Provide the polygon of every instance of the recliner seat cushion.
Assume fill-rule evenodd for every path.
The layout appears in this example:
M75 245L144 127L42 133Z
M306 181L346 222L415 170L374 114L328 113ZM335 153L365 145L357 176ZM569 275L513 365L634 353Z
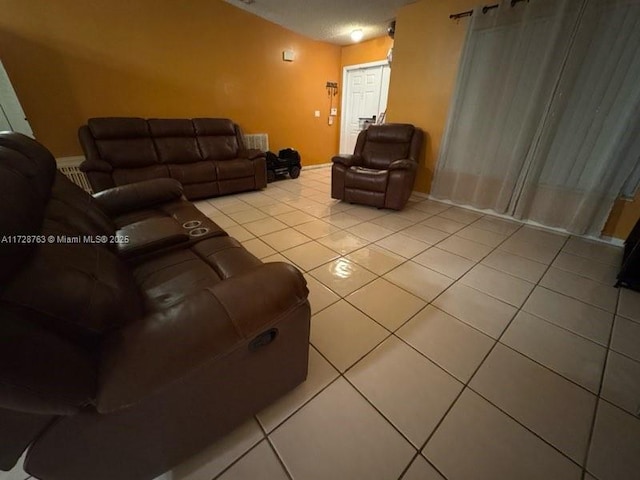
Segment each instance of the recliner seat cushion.
M357 167L352 167L346 170L344 184L345 188L366 190L364 191L380 192L385 193L387 186L388 174L388 170L376 170Z
M199 162L188 164L182 164L168 165L168 167L171 177L177 180L184 185L209 182L217 180L217 175L215 163L210 161L197 161Z

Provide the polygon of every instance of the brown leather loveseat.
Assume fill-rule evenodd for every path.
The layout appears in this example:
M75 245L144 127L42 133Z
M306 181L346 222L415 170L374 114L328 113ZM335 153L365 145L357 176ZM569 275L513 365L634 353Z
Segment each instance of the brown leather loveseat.
M193 455L306 378L310 312L304 278L293 266L283 263L262 263L182 197L182 188L176 180L162 179L123 186L92 197L58 173L53 156L40 144L20 134L2 133L0 137L0 372L0 470L9 470L28 447L24 469L36 478L58 480L151 479Z
M239 127L230 120L221 118L169 119L148 119L129 117L90 118L87 124L79 128L79 140L87 159L79 166L87 175L94 192L143 180L159 178L173 178L183 184L185 196L190 200L266 188L266 154L258 150L245 148Z

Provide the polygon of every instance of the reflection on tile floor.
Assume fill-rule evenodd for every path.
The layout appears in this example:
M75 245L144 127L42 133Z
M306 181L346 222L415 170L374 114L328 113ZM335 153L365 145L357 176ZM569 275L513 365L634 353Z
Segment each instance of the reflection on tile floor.
M304 271L309 286L312 311L310 367L308 380L207 450L159 478L164 480L225 479L471 479L582 479L613 480L638 478L640 463L640 294L611 287L622 249L517 223L414 196L401 213L345 204L330 199L330 169L304 169L299 179L274 182L262 191L198 202L198 206L264 261L288 261ZM0 479L23 480L27 476L15 470Z

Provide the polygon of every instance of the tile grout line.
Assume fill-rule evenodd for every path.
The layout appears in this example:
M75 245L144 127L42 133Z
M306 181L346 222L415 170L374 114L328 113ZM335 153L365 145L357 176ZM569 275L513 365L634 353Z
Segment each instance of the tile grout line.
M257 447L261 443L266 439L263 429L259 422L254 415L252 417L258 424L261 429L262 433L262 438L258 440L255 444L251 445L248 449L227 465L219 472L215 475L212 480L216 480L220 478L235 465L238 463Z
M608 340L606 354L604 360L600 377L599 387L596 396L596 404L595 404L589 433L587 441L587 447L584 455L582 473L582 479L586 479L587 470L587 466L591 450L600 403L604 399L601 397L605 379L609 358L611 351L611 345L616 319L615 319L618 309L622 292L620 287L618 287L618 293L615 306Z
M488 351L470 377L467 382L463 383L463 388L452 403L422 446L419 451L422 452L433 437L467 388L483 398L485 398L473 389L469 385L486 360L495 348L498 343L502 344L500 340L520 311L521 311L521 306L515 313L498 338L494 342L493 346ZM550 446L572 462L577 463L567 456L527 427L489 400L485 399L490 404L513 420L519 425L542 440L546 444ZM501 244L522 228L522 227L515 231L501 243L495 247L492 251L496 250ZM561 252L569 237L566 237L563 246L559 248L554 259ZM534 286L522 303L524 305L536 286ZM551 266L552 260L545 271L545 274ZM490 251L483 259L491 253ZM477 262L478 263L482 262L482 259ZM538 286L538 281L535 285ZM540 279L545 275L543 274Z
M401 338L396 335L395 332L408 322L427 306L433 304L431 303L435 300L443 293L460 279L461 277L457 278L459 279L453 279L453 282L439 294L430 301L432 302L427 302L427 305L421 309L403 323L403 324L393 331L392 331L390 335L388 335L381 341L377 344L370 350L368 351L357 360L343 372L342 371L341 373L339 369L335 369L339 372L339 376L338 378L342 377L343 378L364 398L366 402L370 404L392 427L404 438L406 439L411 446L415 448L410 440L392 423L390 419L389 419L373 404L355 385L351 383L347 377L346 378L345 374L354 367L374 350L380 346L380 345L386 341L392 336L399 340L410 347L412 349L418 352L421 356L434 365L446 373L446 374L451 376L451 374L449 372L429 358L425 356L422 352L417 351L414 347L408 344ZM421 451L425 447L428 442L430 438L437 429L442 421L447 415L451 408L457 401L461 395L463 391L467 388L468 384L479 369L482 365L495 346L498 342L499 341L492 338L493 341L494 339L494 344L493 346L485 356L476 369L474 373L466 384L457 379L455 376L452 376L456 381L462 383L463 387L460 393L453 402L449 409L447 410L441 420L436 426L434 430L427 440L425 442L422 447L417 452L414 456L405 469L401 474L401 476L405 474L407 469L411 466L412 462L419 456ZM484 258L485 258L498 248L501 244L507 240L518 231L523 227L521 225L519 228L515 230L510 234L505 236L505 238L498 244L489 251L486 255L476 262L474 266L470 268L467 272L473 268L477 265L481 263ZM514 418L509 415L509 414L498 407L494 405L497 409L501 411L510 418L520 425L522 425L525 429L529 431L536 436L539 436L534 432L533 432L519 422ZM390 331L374 319L370 317L365 312L361 312L377 324L383 327L385 330ZM329 364L333 365L333 363L331 362L314 346L315 349L321 354L323 358L329 362ZM338 297L342 300L344 300L351 305L345 297L338 294ZM468 226L469 226L485 217L479 217L479 218L467 225ZM316 396L326 389L330 384L335 383L333 382L332 382L328 385L324 387L321 391L316 394ZM452 236L456 234L455 233L451 233L448 237L443 238L441 241L443 241ZM514 315L509 323L511 323L517 314L520 310L519 308ZM546 272L550 267L553 262L553 260L552 260L545 271ZM562 247L560 247L560 248L556 254L556 256L559 254L562 249ZM358 288L362 288L372 282L370 282ZM503 331L503 333L507 330L508 326L508 324ZM563 243L563 247L566 242L568 238L568 236ZM356 306L352 306L355 308L359 311L362 311L359 309ZM432 244L429 248L436 246L436 244ZM410 258L413 258L423 252L421 252ZM368 246L369 245L373 244L376 242L369 242ZM412 259L406 259L404 263L411 260ZM292 414L291 416L298 411L301 407L293 413ZM376 277L380 278L384 278L381 275ZM477 392L469 387L473 392L477 393ZM407 292L409 293L415 296L412 292ZM544 439L540 439L544 441L543 442L547 443ZM426 460L431 464L431 463L427 458ZM555 449L555 448L552 444L551 447ZM325 286L331 290L329 286ZM436 470L440 473L438 469L436 467ZM564 455L562 452L558 452L563 455ZM506 275L506 272L499 272L501 273L505 273ZM535 286L537 283L533 285L535 289ZM284 422L284 421L280 424L281 426ZM410 228L410 226L409 226L405 228ZM531 291L527 297L531 294ZM526 298L523 303L526 302ZM324 308L328 308L330 306L328 306ZM480 332L485 335L484 332ZM352 291L349 295L353 293ZM498 300L502 301L503 300L498 299ZM493 403L489 402L490 403L493 405ZM437 272L435 273L439 273L441 272ZM544 276L544 274L540 277ZM484 293L486 292L482 292L480 293ZM424 299L420 299L423 300L424 302ZM306 401L305 406L307 402ZM356 291L358 290L357 288ZM335 301L334 304L336 303Z
M345 302L364 314L365 316L384 328L388 332L392 332L388 335L380 342L369 351L366 353L343 372L340 372L340 370L336 369L338 372L338 376L305 402L304 404L300 406L284 420L277 425L276 427L271 430L271 434L272 433L283 425L289 419L302 408L306 405L336 381L341 377L345 379L367 402L397 431L402 435L402 437L406 439L406 437L392 424L390 420L371 403L361 391L346 378L345 374L349 371L356 365L365 357L371 353L371 352L377 348L383 343L389 339L389 337L394 336L405 344L407 343L396 335L396 333L400 328L408 322L420 312L418 312L409 318L401 325L395 329L391 331L386 327L371 317L354 305L351 304L346 298L354 292L350 292L350 293L344 296L337 294L338 300L318 311L313 314L315 315L319 313L330 306L341 300L345 300ZM518 229L506 236L506 238L495 247L493 247L491 251L481 259L474 264L474 265L458 278L454 279L452 283L429 302L426 302L427 305L424 308L429 305L434 301L443 293L449 288L456 283L470 270L481 263L487 256L497 250L500 245L518 231L522 228L523 224L519 224ZM413 221L413 225L409 225L399 230L395 230L390 234L375 241L371 241L367 239L363 238L364 241L369 242L364 246L360 248L369 247L375 245L380 248L387 250L376 243L381 240L397 233L400 233L405 230L414 226L419 225L430 218L432 218L447 210L446 209L436 214L431 214L422 220L418 221ZM428 244L428 247L424 250L409 258L403 257L403 262L399 265L401 265L411 260L425 251L437 246L441 242L452 236L456 235L459 231L464 229L472 225L482 219L486 217L486 215L483 215L478 218L455 232L449 233L451 232L442 232L449 234L440 241L433 244ZM498 340L492 339L494 340L494 344L487 354L480 363L478 367L473 374L467 383L467 384L463 384L463 388L461 393L467 388L468 384L471 380L475 375L479 369L484 363L486 359L491 352L495 347L496 344L499 343L499 339ZM371 218L363 221L360 217L355 217L362 221L358 223L346 228L339 228L339 231L346 231L352 235L359 236L349 232L348 232L348 228L368 222L373 224L372 220L386 216L385 214L380 216ZM421 449L417 451L417 452L404 470L401 474L401 476L405 475L407 470L410 468L414 461L420 454ZM520 310L521 312L522 306L526 302L526 298L524 303L519 307L514 315L503 331L499 338L503 335L509 327L509 326ZM449 375L452 375L430 359L419 352L422 357L423 357L433 364L434 364L443 370ZM545 273L548 271L556 257L561 252L563 247L562 246L552 261L548 264L546 270L545 268ZM389 281L383 277L387 272L379 276L376 272L372 272L375 276L372 282L376 280L380 278L385 279L383 280ZM335 227L336 226L330 223L323 219L326 217L319 217L311 215L315 217L314 220L309 220L311 221L318 220L323 221ZM328 365L334 365L324 356L325 355L321 352L314 346L313 348L330 364ZM269 441L269 434L265 433L267 432L259 421L258 422L260 426L263 431L263 433ZM415 297L416 295L408 291L392 282L389 282L393 285L405 291ZM339 252L335 252L340 256L337 258L345 258L349 254L354 252L345 253L344 255ZM355 291L365 287L365 286L370 284L371 282L369 282L356 289ZM321 237L311 239L310 241L315 241L319 244L318 240L323 237ZM430 436L432 436L438 428L440 424L438 424ZM292 226L287 225L288 228L293 228L297 230L295 227L300 225ZM370 271L363 265L357 264L361 267L368 271ZM339 213L346 213L350 209L337 212ZM316 267L317 268L331 262L326 262ZM456 319L473 328L475 328L459 319ZM275 249L277 253L282 254L281 250ZM454 400L452 407L456 403L459 397ZM306 213L303 208L299 208L298 210ZM443 420L449 412L450 408L443 417ZM511 274L497 270L501 273L511 275ZM333 291L330 287L326 286L332 293ZM499 233L492 230L486 230L495 233ZM569 237L568 236L563 245L565 245ZM535 289L539 282L533 285ZM524 355L520 352L517 352L517 350L513 350L521 355ZM422 447L423 449L427 442L428 444L428 439ZM451 254L456 255L458 254L451 252L447 252ZM412 443L409 440L409 444L414 448ZM410 238L417 240L417 238L410 236ZM426 301L420 297L416 297L423 301ZM280 458L276 451L276 455L280 461ZM434 270L433 271L442 275L441 273ZM271 448L274 449L274 448L270 441ZM519 425L521 423L514 419ZM378 225L384 228L387 228L382 225ZM255 208L259 208L259 207L251 205ZM430 270L429 267L422 265ZM248 450L251 451L255 446ZM434 228L427 225L426 226L430 228ZM496 299L502 302L504 300ZM508 348L512 348L511 347L504 345ZM484 291L480 293L486 294ZM491 294L490 297L495 298ZM499 407L495 407L501 411ZM284 470L289 474L288 470ZM322 282L319 283L325 286ZM505 412L502 412L507 415L509 415ZM393 254L395 252L389 251ZM271 214L270 217L274 218ZM446 216L441 218L447 218ZM577 273L573 272L569 271L571 273ZM422 309L418 310L422 312ZM428 459L426 461L430 463ZM414 349L409 345L410 348ZM319 191L321 193L325 193L320 191ZM459 238L464 238L463 236ZM514 278L519 278L518 276ZM530 291L529 295L532 293ZM568 298L573 298L572 296ZM454 206L450 206L450 208ZM392 271L392 269L388 271ZM544 276L544 274L540 277ZM583 275L577 274L581 276ZM526 279L522 279L526 281ZM582 301L578 299L578 301ZM479 331L481 330L475 329ZM460 381L456 379L456 381ZM469 387L472 391L471 387ZM491 217L490 215L487 216ZM318 281L320 280L315 279ZM282 200L277 200L280 201ZM481 227L476 227L479 228ZM361 238L363 237L358 237ZM468 240L470 239L465 239ZM472 241L474 240L469 240ZM475 242L478 243L480 242ZM296 247L291 247L294 248ZM527 257L522 257L525 258ZM356 263L358 262L353 262ZM393 267L396 268L398 267ZM491 268L493 267L488 267ZM472 288L474 287L469 287ZM580 334L575 334L578 335ZM505 344L500 344L503 345ZM604 368L603 371L604 373Z

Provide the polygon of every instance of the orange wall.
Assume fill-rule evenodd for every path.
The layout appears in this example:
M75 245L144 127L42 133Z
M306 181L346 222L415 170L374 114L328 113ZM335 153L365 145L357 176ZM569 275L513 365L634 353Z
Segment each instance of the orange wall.
M304 164L326 163L337 150L339 134L337 125L327 126L328 107L326 81L340 81L341 47L311 40L217 0L136 0L127 2L108 0L3 0L0 18L0 55L37 138L57 156L82 154L76 136L77 128L92 116L187 117L206 116L233 118L246 132L268 132L272 151L289 146L299 149ZM293 49L297 57L293 63L282 62L283 49ZM314 118L313 110L321 110L321 118Z
M396 30L387 114L387 121L392 122L406 122L421 127L427 135L416 182L415 189L422 192L429 192L442 135L444 129L458 68L459 59L466 31L468 19L456 21L449 19L450 14L471 9L477 4L477 0L424 0L399 9L396 19Z
M603 235L622 239L626 239L636 223L640 218L640 194L637 194L632 201L627 201L620 199L616 201L602 233Z
M363 42L342 47L341 56L341 67L377 61L386 60L389 49L393 46L393 41L388 35Z

